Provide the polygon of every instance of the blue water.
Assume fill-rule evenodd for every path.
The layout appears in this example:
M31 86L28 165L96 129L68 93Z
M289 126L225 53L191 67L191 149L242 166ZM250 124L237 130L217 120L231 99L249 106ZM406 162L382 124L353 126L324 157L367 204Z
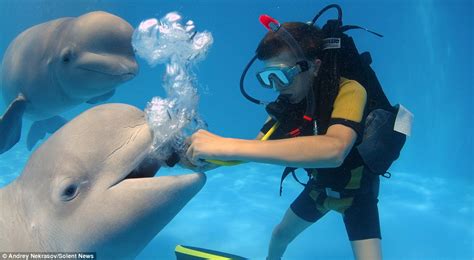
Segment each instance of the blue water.
M393 176L390 180L382 179L379 206L382 230L382 244L384 259L474 259L474 189L472 160L474 147L473 140L473 37L474 31L473 2L468 0L440 1L375 0L371 1L338 1L343 6L345 23L362 25L385 35L382 40L360 31L352 32L360 51L370 50L374 61L373 65L389 99L394 103L402 103L415 114L414 128L400 158L391 168ZM197 69L201 98L199 110L213 133L229 137L254 138L266 116L264 109L247 102L240 94L238 87L239 75L265 32L256 19L265 12L283 21L308 21L329 1L180 1L103 1L99 0L77 1L1 0L0 5L0 53L4 53L9 43L18 33L35 24L64 16L77 16L93 10L103 10L119 15L135 27L142 20L153 17L160 18L170 11L178 11L187 19L193 19L199 30L209 30L213 34L215 42L207 58L199 64ZM229 168L221 168L209 173L207 185L143 251L137 259L172 259L175 244L185 244L233 253L255 259L264 259L272 229L279 221L291 202L301 190L301 186L288 178L282 198L277 195L281 167L253 163ZM335 213L331 213L300 235L289 247L285 256L290 259L351 259L352 254L341 217ZM140 60L141 70L139 76L120 87L110 102L128 103L143 109L152 96L165 95L160 85L163 67L149 68L145 62ZM20 174L30 154L23 140L7 153L0 155L0 187L8 184ZM69 119L92 106L83 105L64 114ZM175 174L187 171L181 169L170 169L159 174ZM261 97L270 99L273 94L254 90ZM25 131L31 123L25 120ZM256 89L256 83L249 87Z

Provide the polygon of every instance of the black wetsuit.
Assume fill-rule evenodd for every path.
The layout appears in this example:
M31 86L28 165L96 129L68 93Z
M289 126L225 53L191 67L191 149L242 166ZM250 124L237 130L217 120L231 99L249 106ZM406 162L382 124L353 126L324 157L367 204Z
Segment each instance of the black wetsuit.
M316 222L328 212L334 210L342 214L348 236L350 241L374 238L381 238L380 227L377 203L378 203L379 176L373 173L365 166L357 151L356 146L361 141L363 116L367 98L366 92L363 86L353 80L341 79L340 89L334 104L329 125L340 124L352 128L358 135L356 143L340 167L334 168L306 169L311 177L305 188L290 206L293 212L301 218L310 222ZM276 121L271 120L262 127L262 132L266 133ZM270 139L280 139L283 133L276 131Z

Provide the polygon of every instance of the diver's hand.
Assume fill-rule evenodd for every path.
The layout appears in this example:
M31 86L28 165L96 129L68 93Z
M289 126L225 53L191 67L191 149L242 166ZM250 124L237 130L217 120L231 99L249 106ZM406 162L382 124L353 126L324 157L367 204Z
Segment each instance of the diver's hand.
M182 167L188 169L194 172L196 172L203 173L214 169L219 167L220 166L210 163L203 163L203 165L197 166L193 164L188 160L187 156L183 156L179 162L177 163Z
M194 165L199 166L203 166L208 163L204 160L208 159L223 160L228 160L232 150L234 146L232 142L233 139L228 138L224 138L220 136L211 133L205 130L199 130L191 136L188 140L190 145L186 153L187 159Z

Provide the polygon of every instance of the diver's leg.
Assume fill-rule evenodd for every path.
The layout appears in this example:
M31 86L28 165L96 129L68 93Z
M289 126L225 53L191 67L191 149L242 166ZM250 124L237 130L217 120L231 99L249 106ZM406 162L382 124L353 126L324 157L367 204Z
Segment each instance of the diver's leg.
M351 241L351 244L354 256L356 260L378 260L382 259L381 244L380 239L378 238L372 238L374 239L370 239Z
M321 194L313 190L310 182L295 200L285 214L281 222L273 230L268 251L268 259L280 259L285 251L289 243L293 241L300 233L327 213L327 210L320 206L318 206L317 199Z
M375 260L382 259L381 244L381 237L380 224L378 210L378 201L377 197L378 189L377 185L375 192L368 193L355 196L351 207L344 212L344 221L349 239L350 240L355 259L360 260Z
M268 255L267 259L280 259L285 251L289 243L295 239L299 234L314 222L309 222L299 217L289 208L286 212L282 220L273 230L268 251Z

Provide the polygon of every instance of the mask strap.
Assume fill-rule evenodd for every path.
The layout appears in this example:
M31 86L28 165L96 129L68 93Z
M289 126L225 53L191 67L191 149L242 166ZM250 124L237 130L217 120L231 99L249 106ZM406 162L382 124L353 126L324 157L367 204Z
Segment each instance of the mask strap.
M305 56L300 46L291 34L283 27L281 25L277 20L273 18L268 15L260 15L259 20L263 26L274 33L279 37L286 43L290 50L297 59L298 61L305 60Z

